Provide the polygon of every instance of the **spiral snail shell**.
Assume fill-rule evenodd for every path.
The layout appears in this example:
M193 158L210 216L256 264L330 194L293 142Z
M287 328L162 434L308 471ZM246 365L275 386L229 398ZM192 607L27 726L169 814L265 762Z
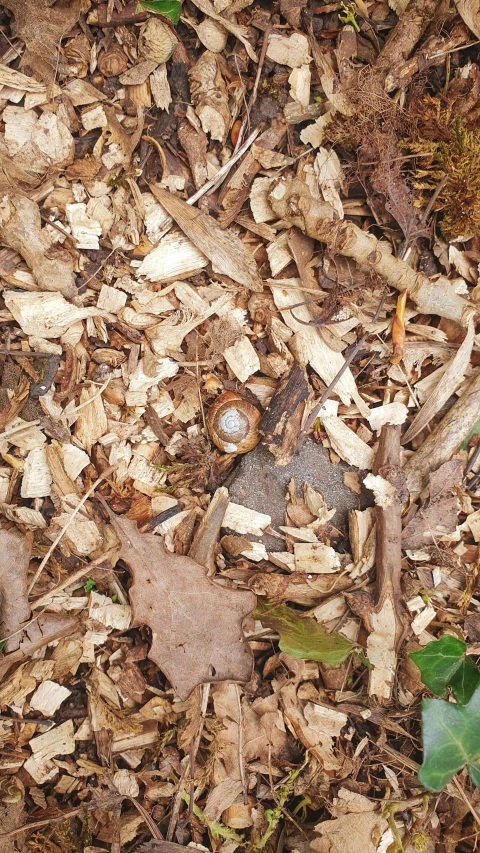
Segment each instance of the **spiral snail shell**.
M254 448L260 438L257 428L261 415L255 406L245 400L237 393L228 391L220 395L210 408L207 414L207 426L209 434L216 447L226 453L237 454L246 452Z

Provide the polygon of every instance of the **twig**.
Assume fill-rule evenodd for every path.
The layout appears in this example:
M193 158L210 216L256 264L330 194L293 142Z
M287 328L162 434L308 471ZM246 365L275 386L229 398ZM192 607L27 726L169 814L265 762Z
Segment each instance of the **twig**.
M248 794L245 771L243 752L243 717L240 691L237 683L235 686L236 692L238 711L238 758L240 774L240 778L242 783L244 804L247 805L248 801Z
M77 807L63 812L58 815L49 815L49 817L26 824L22 826L5 833L0 833L0 839L2 841L28 831L52 824L64 821L81 813L86 810L99 809L107 811L111 810L117 803L119 799L119 794L112 794L106 796L103 802L100 798L96 798L94 802L88 803L84 803Z
M8 439L10 436L27 430L34 426L38 426L41 422L40 419L35 419L35 420L27 422L0 433L0 440Z
M189 756L185 759L185 763L179 780L170 817L166 838L167 841L172 841L177 823L182 800L183 785L189 773L194 774L194 765L197 752L199 747L204 725L207 708L210 689L210 684L207 683L200 686L201 693L200 710L200 717L196 735L192 740L190 752ZM193 808L193 796L190 796L190 800L191 808Z
M37 582L44 568L53 552L70 526L74 519L91 495L102 481L111 474L115 467L111 466L104 471L100 476L90 487L74 509L65 525L61 530L55 539L41 562L27 591L29 594Z
M362 613L369 635L367 642L367 655L374 667L369 674L369 694L376 696L380 702L388 702L392 696L398 651L406 635L408 624L405 611L401 602L402 595L400 582L401 570L401 534L402 530L401 511L405 496L405 482L400 463L400 427L386 424L382 429L372 474L365 479L365 484L375 492L376 544L376 578L377 598L375 606L371 606L366 596L362 595Z
M272 22L270 20L264 32L264 37L256 74L254 85L246 110L246 114L242 122L234 152L235 153L240 147L246 129L250 122L250 113L256 101L267 49L269 36L273 28Z
M75 572L65 578L57 585L42 596L35 600L30 604L32 610L46 606L54 596L61 592L67 587L71 586L87 574L93 569L100 566L110 558L108 557L118 549L112 548L102 555L89 563L83 566Z
M219 169L215 176L211 179L193 195L186 200L189 205L193 205L208 192L212 189L217 187L222 180L226 177L232 167L243 155L251 146L260 133L260 128L257 128L251 133L242 147L235 151L229 161Z
M362 348L367 339L371 333L367 331L360 339L351 350L345 359L344 363L336 375L322 394L318 402L310 414L301 432L299 443L303 441L325 402L329 399L339 381ZM380 314L386 297L384 293L382 297L371 322L375 324Z

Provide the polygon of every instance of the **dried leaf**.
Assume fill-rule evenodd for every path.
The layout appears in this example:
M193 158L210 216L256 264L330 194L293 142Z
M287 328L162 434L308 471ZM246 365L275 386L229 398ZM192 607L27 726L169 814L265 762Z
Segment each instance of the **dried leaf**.
M168 553L159 538L151 534L140 534L134 522L111 514L113 526L122 544L120 555L130 567L135 581L130 590L134 626L148 625L152 632L152 644L148 655L166 674L180 698L185 699L198 684L228 680L241 682L248 681L251 676L253 656L243 637L242 622L255 606L255 596L248 592L226 589L209 580L203 567L188 557L182 557Z
M229 232L225 232L214 220L175 196L155 185L149 185L152 193L177 223L184 233L205 256L211 261L213 270L218 273L226 275L235 281L255 291L262 291L262 284L258 272L255 260L238 237Z
M76 23L79 17L82 5L80 0L75 0L67 6L53 7L48 0L38 0L34 3L29 0L5 0L4 5L13 12L15 20L12 26L12 35L21 39L25 42L26 48L21 61L21 67L29 67L35 75L47 84L53 83L58 66L58 52L60 43Z
M442 407L463 381L469 363L475 335L474 322L470 320L465 338L434 390L416 416L402 439L403 444L408 443L419 434Z

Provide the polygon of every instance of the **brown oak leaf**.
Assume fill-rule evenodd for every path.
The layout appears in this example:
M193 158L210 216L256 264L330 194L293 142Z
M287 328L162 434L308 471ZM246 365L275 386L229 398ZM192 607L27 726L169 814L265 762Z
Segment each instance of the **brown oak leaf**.
M168 678L180 698L185 700L195 687L201 683L226 681L245 682L250 679L253 667L253 655L245 640L242 629L242 621L256 606L256 596L248 591L227 589L210 580L202 566L190 558L169 553L156 535L139 532L135 522L116 516L110 511L113 526L122 544L120 556L130 568L134 582L129 592L134 626L148 625L152 633L152 642L148 657L155 662Z
M53 83L56 74L58 63L58 51L61 40L66 36L78 20L81 10L81 0L74 0L68 5L52 7L51 3L46 0L6 0L3 4L14 13L14 22L12 26L12 35L19 38L25 42L25 51L21 61L21 67L30 68L36 78L47 84Z

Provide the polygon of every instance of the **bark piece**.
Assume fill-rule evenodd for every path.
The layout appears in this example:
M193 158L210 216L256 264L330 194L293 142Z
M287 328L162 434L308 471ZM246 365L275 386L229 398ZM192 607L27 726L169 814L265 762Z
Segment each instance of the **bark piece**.
M262 442L274 456L276 465L287 465L291 460L295 451L301 428L305 405L309 395L309 387L304 371L296 364L292 369L287 379L280 383L259 424L259 430L264 436Z
M5 639L5 651L8 653L18 649L22 634L19 630L22 624L28 620L30 613L27 591L27 575L32 547L33 537L31 533L21 536L11 530L0 529L0 639Z
M246 37L248 33L247 28L237 24L227 18L223 17L216 12L214 7L210 0L193 0L194 5L210 18L223 26L229 32L235 36L244 46L250 58L257 63L257 57L250 43Z
M213 218L209 217L177 197L155 185L151 185L150 189L156 198L173 218L184 233L201 252L208 257L215 272L229 276L234 281L256 291L260 291L262 287L255 260L239 238L222 230Z
M455 0L455 4L459 13L464 21L476 37L480 39L480 4L479 0Z
M67 298L71 298L76 294L76 290L72 256L64 250L57 251L54 257L49 257L50 242L41 230L41 218L38 205L29 199L15 195L7 197L2 203L0 214L0 238L3 244L20 253L30 267L40 290L57 291Z
M190 558L206 568L209 576L214 575L216 570L215 561L215 550L218 538L226 510L229 503L229 496L226 488L222 487L217 489L210 502L208 509L200 523L189 551Z
M134 580L130 593L135 626L148 625L152 632L152 644L148 655L166 674L180 698L186 699L198 684L228 680L241 682L250 680L253 663L253 656L243 637L242 622L255 606L255 597L249 593L220 587L207 578L205 570L189 557L181 557L167 553L160 539L153 535L139 533L135 523L124 518L119 518L109 511L114 529L121 541L121 556L130 567Z
M326 243L332 253L339 253L355 260L378 274L399 291L406 290L421 313L437 315L454 320L464 326L476 312L475 306L457 294L448 280L442 276L433 282L422 273L417 272L404 261L392 255L387 244L383 244L375 237L365 232L349 221L335 221L335 211L330 205L313 198L305 184L298 179L279 181L270 192L268 197L275 214L296 226L313 238Z
M190 87L192 100L195 106L195 110L204 132L210 135L212 140L217 140L224 143L227 135L231 120L227 88L220 70L220 62L217 55L207 50L202 55L189 72Z

